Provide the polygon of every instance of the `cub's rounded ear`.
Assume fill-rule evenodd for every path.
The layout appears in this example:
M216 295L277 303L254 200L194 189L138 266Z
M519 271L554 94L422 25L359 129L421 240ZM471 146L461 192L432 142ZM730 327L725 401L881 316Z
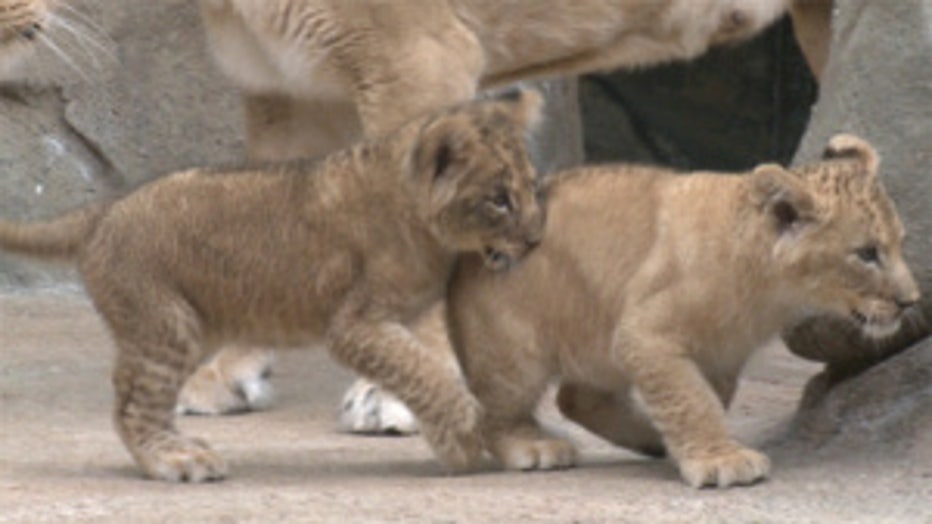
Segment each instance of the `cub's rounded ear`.
M763 164L755 169L751 175L752 179L752 197L760 210L772 218L779 233L794 231L805 224L814 221L816 214L816 207L813 197L803 181L794 174L775 164Z
M452 176L455 166L462 165L462 161L468 154L469 136L461 121L454 115L441 117L427 124L421 131L417 142L411 154L410 165L415 177L427 177L432 180L447 178Z
M822 158L826 160L837 159L852 159L860 162L864 167L867 174L871 176L877 175L880 161L879 155L872 145L862 138L849 134L837 134L831 138L823 153Z
M537 127L542 119L544 101L540 92L536 89L524 88L510 90L502 95L501 99L514 104L514 113L515 119L519 124L527 129L533 129Z

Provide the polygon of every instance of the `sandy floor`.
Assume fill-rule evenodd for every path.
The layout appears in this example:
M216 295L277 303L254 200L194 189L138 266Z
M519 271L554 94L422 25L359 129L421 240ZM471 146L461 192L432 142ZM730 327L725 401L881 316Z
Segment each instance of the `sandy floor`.
M207 438L231 463L230 479L207 485L174 485L141 479L111 428L109 372L113 352L100 323L84 299L74 294L0 295L0 522L401 522L932 522L932 465L856 456L828 458L817 452L774 450L774 479L757 486L721 491L688 489L668 462L640 459L603 444L558 420L547 408L544 416L569 434L582 446L582 466L567 472L525 474L490 471L468 476L446 476L419 438L354 437L334 432L334 410L350 375L334 366L322 352L284 354L275 372L278 402L272 411L224 418L186 418L181 425L185 431ZM803 384L816 368L775 347L764 350L751 366L729 421L743 441L766 448L784 432Z

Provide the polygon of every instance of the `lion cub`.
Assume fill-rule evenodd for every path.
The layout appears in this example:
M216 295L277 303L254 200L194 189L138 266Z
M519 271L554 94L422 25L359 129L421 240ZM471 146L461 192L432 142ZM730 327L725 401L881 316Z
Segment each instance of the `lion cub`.
M459 378L412 335L407 326L442 296L457 255L475 251L492 271L505 269L540 241L544 222L537 179L524 148L525 135L539 110L540 95L528 91L505 99L460 106L410 123L389 135L334 154L315 165L305 162L236 171L191 170L162 178L112 203L92 206L49 222L21 225L0 222L0 247L12 252L74 260L97 309L112 332L118 351L113 380L116 392L115 423L124 443L146 474L159 479L197 481L223 477L225 462L202 441L179 434L173 422L176 397L186 377L221 344L233 342L280 347L304 346L324 340L334 358L394 393L415 412L431 445L446 464L457 468L482 452L478 441L454 448L451 442L471 439L480 409Z
M685 177L647 167L613 166L582 168L560 176L549 193L546 241L508 274L486 272L478 258L464 258L449 288L448 311L451 337L470 388L484 407L483 438L492 454L510 469L542 469L570 466L576 454L571 443L544 435L531 415L550 378L560 376L559 407L566 416L616 444L651 455L670 453L690 486L749 484L765 477L771 468L767 457L734 441L727 433L723 418L742 367L752 350L790 324L816 312L834 313L858 323L869 336L881 337L896 331L902 311L920 298L918 288L900 253L904 232L893 205L877 177L878 155L865 141L842 134L831 139L823 162L791 171L767 164L742 177L703 173Z

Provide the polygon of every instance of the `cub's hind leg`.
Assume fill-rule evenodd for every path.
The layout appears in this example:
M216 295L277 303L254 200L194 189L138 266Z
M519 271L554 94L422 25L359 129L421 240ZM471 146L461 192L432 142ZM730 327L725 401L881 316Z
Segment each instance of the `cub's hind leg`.
M577 454L574 446L568 441L551 437L542 430L534 416L534 412L552 374L544 359L535 354L533 329L505 329L500 319L479 318L469 313L472 308L460 305L469 301L455 300L457 307L451 307L451 333L462 370L470 389L482 405L485 413L482 426L484 444L497 460L508 469L525 470L567 468L575 464Z
M124 303L116 311L105 306L100 308L114 335L118 352L113 377L116 399L114 418L118 433L135 460L148 476L161 480L198 482L223 478L227 470L224 460L203 441L180 434L174 424L175 404L183 382L201 360L203 355L202 338L199 323L193 311L181 300L167 300L144 304L140 302Z
M567 468L575 464L578 455L572 443L546 434L535 418L534 411L546 387L549 375L546 370L528 362L505 363L502 367L492 366L472 366L468 374L470 387L483 406L486 414L483 424L484 439L490 451L507 469L520 470L543 470Z
M655 429L649 418L638 405L637 399L633 398L628 390L616 392L607 392L579 384L565 383L560 386L557 397L557 404L563 415L595 434L618 446L652 457L663 457L666 453L660 433Z

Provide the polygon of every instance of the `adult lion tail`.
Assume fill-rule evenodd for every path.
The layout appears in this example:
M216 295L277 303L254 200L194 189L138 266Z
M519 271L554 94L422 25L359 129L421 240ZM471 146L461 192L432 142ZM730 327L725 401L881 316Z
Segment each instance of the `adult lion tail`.
M96 203L50 220L22 224L0 221L0 249L8 252L48 259L73 260L105 213L107 206L101 203Z

